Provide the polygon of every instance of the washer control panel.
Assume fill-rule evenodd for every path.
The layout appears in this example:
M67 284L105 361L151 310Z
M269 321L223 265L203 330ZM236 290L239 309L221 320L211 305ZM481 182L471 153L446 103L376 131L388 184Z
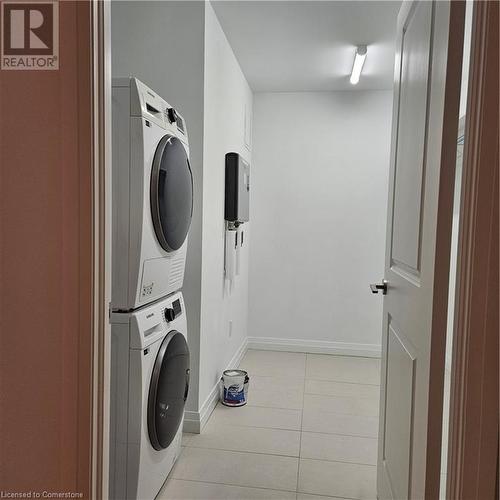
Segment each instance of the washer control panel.
M139 349L143 350L164 336L165 334L174 329L186 336L186 320L184 312L184 302L181 292L176 292L170 296L138 310L129 312L113 312L110 319L112 324L118 324L129 325L126 329L129 337L129 345L131 349Z
M172 302L171 307L166 308L164 311L164 315L167 322L171 322L173 321L182 314L182 308L181 303L179 299L177 299Z

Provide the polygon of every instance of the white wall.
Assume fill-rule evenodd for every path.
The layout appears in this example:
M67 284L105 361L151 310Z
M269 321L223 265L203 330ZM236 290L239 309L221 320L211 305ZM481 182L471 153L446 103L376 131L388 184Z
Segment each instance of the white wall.
M226 152L237 151L250 161L250 152L244 145L245 110L252 112L252 94L210 4L202 2L153 2L113 1L112 6L112 48L113 76L133 75L142 80L181 112L186 120L189 137L191 162L194 178L195 203L189 238L185 280L183 289L188 315L188 341L191 354L191 382L186 414L187 429L194 431L198 430L197 419L208 416L216 395L214 389L223 371L239 352L247 337L248 268L248 251L246 245L242 253L240 273L231 291L224 280L224 161ZM231 337L228 329L232 321Z
M251 198L252 239L250 247L249 318L249 335L255 346L263 340L256 337L272 337L271 343L310 345L346 353L378 354L381 341L382 297L370 294L369 284L382 279L384 272L385 237L392 101L392 91L346 91L326 93L263 93L254 95L254 131Z
M202 410L205 399L213 396L213 390L221 375L221 370L225 369L246 340L247 331L248 283L248 259L249 225L245 224L246 235L241 257L241 271L232 288L224 277L224 189L225 153L233 151L238 152L250 163L250 151L244 144L245 108L250 114L252 110L252 93L218 21L211 5L207 2L205 14L205 50L204 153L202 277L200 394L200 403ZM229 322L232 322L231 337Z
M183 291L188 315L188 340L191 356L191 383L187 406L189 410L197 411L199 395L198 386L199 375L198 371L200 334L202 218L203 154L204 30L204 2L179 2L113 1L111 12L112 42L112 76L136 76L181 112L187 123L190 147L190 158L194 181L194 203L193 218L189 234L186 269Z

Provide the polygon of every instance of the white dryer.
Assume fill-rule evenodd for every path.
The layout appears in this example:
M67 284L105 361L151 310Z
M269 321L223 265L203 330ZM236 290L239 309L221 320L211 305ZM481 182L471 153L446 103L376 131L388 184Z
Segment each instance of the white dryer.
M119 78L113 80L113 255L112 310L129 311L165 296L181 288L183 283L185 266L188 233L191 222L193 202L193 182L189 159L189 149L186 125L181 115L164 100L136 78Z
M113 313L111 318L112 326L110 465L110 498L118 500L155 499L180 452L184 407L189 387L189 352L186 340L186 317L182 293L178 293L132 313Z

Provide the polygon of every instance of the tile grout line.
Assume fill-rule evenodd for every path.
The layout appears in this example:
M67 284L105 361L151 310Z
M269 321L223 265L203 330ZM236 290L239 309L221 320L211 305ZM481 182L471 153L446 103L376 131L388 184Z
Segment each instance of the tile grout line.
M248 403L242 407L251 408L263 408L273 410L281 410L293 412L302 412L303 408L291 408L272 406L257 405ZM260 426L253 426L248 425L244 427L262 427ZM220 412L221 411L232 411L230 410L222 409L224 410L219 410L219 414ZM206 424L207 426L210 420L210 419L208 420ZM291 430L298 430L296 429L288 429ZM217 408L220 406L218 405L215 407ZM237 410L238 407L233 408ZM211 418L213 416L211 414L210 418ZM215 408L214 410L213 414L215 412Z
M289 455L278 453L265 452L261 452L245 450L241 450L222 448L209 447L193 446L184 446L184 448L188 448L193 449L217 451L243 454L262 455L272 457L278 457L295 459L304 460L339 463L372 467L376 467L376 464L373 464L361 462L349 461L338 459L318 458L308 457L304 457L300 455L301 451L301 439L299 442L299 455Z
M376 384L368 382L360 382L345 380L333 379L329 379L314 377L306 377L306 380L324 382L331 382L347 384L356 385L360 385L372 387L380 387L379 383Z
M299 440L299 454L295 455L273 452L255 451L240 449L221 448L210 446L188 445L182 446L185 448L192 448L204 450L208 450L246 454L250 454L281 457L296 459L323 461L326 462L336 462L358 465L377 466L375 464L338 459L305 457L300 454L302 453L301 446L303 433L314 434L319 434L327 436L352 437L377 441L377 438L354 436L339 434L318 433L306 431L300 433Z
M279 457L297 459L299 458L299 455L289 455L281 453L262 452L245 450L237 449L239 450L233 449L222 448L197 446L189 445L191 446L186 446L187 448L205 450L209 450L236 453L248 454L261 455L273 457Z
M292 490L286 490L274 488L258 486L252 486L230 483L226 483L203 480L192 479L171 477L167 480L186 481L186 482L203 483L213 485L219 485L236 487L253 489L264 490L268 490L280 492L293 493L297 493ZM334 498L336 497L331 497Z
M370 464L355 462L347 462L340 460L334 460L314 458L310 458L304 457L305 458L300 458L300 460L304 460L320 462L337 463L352 465L367 467L375 467L376 469L377 465L375 464Z
M200 450L215 451L242 454L261 455L271 457L278 457L294 459L300 458L296 455L288 455L272 453L264 452L237 450L217 448L208 448L196 446L189 446L185 448Z
M333 379L328 379L313 377L307 377L307 375L305 376L306 380L312 381L329 382L333 382L351 385L361 385L373 387L376 386L380 386L380 383L358 382L349 381Z
M222 422L220 425L248 428L256 429L260 429L279 430L293 432L299 432L303 429L299 428L269 427L268 426L232 424ZM331 435L341 435L355 437L369 438L374 439L378 439L378 437L357 434L337 432L326 432L310 430L304 429L303 431L309 433ZM351 414L341 414L330 412L323 412L332 415L345 417L377 418L377 416L370 416ZM271 407L263 407L261 408L275 409Z
M253 425L230 424L223 422L219 425L230 426L241 427L245 428L258 429L262 429L277 430L293 432L300 432L300 428L293 428L273 427L269 427ZM201 435L202 433L198 434Z
M358 381L349 380L334 378L323 378L316 376L307 376L307 372L304 376L296 375L287 375L286 373L282 373L278 375L267 372L263 373L253 371L252 376L257 377L263 378L298 379L303 379L312 381L327 382L331 382L354 385L359 385L373 387L380 387L380 383L375 383L367 381L362 382ZM245 369L249 372L253 370Z
M298 499L299 485L300 475L301 461L302 445L303 427L303 423L304 403L306 386L307 366L307 362L308 356L306 352L305 357L304 378L303 387L302 402L302 406L300 424L299 450L299 455L297 472L296 491L296 495Z
M254 408L266 408L280 410L303 411L301 410L304 408L290 408L273 406L269 406L259 405L247 403L247 407Z
M325 414L332 415L347 417L356 417L374 419L378 419L380 415L368 415L357 413L341 413L334 411L325 411L318 409L310 409L306 411L327 413ZM238 427L242 427L266 429L290 431L298 432L303 429L300 428L271 427L259 425L231 424L222 422L218 425L224 425ZM303 408L300 409L296 408L286 408L266 406L260 406L248 405L248 408L258 408L272 410L283 410L287 411L300 412L301 416L301 427L302 427L303 412L307 409ZM378 439L373 436L336 432L328 433L330 432L325 432L309 430L305 430L305 432L332 435L343 435L355 437L364 437L374 439Z
M364 439L368 439L378 441L378 437L367 436L363 436L351 434L341 433L337 432L333 433L320 432L316 431L312 431L304 430L306 431L302 431L302 432L310 434L320 434L326 436L335 436L350 437Z

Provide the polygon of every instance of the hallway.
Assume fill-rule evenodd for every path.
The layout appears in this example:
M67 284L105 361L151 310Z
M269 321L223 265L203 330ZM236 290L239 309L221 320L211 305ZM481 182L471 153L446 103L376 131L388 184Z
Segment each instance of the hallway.
M182 454L157 499L172 500L250 499L321 500L320 495L331 498L375 499L380 365L379 359L282 352L249 350L239 366L250 375L249 404L240 408L228 408L218 404L201 435L184 434Z

